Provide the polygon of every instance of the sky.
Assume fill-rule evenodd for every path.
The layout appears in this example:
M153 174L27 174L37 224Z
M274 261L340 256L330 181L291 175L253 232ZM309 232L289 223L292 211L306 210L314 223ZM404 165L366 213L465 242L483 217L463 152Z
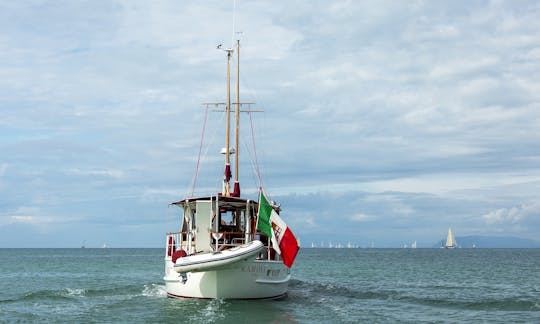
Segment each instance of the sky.
M0 247L8 247L142 247L164 247L165 232L179 230L180 209L168 205L191 194L204 124L204 139L195 193L219 192L223 167L224 113L207 111L202 103L226 100L226 55L215 46L230 47L237 38L241 43L241 101L256 102L255 108L265 112L241 115L241 181L243 193L254 198L258 184L254 166L257 159L265 192L282 205L282 216L303 245L349 243L360 246L397 247L417 241L418 247L430 246L444 238L450 226L458 236L477 235L537 239L540 232L540 15L540 2L536 1L113 1L0 1Z

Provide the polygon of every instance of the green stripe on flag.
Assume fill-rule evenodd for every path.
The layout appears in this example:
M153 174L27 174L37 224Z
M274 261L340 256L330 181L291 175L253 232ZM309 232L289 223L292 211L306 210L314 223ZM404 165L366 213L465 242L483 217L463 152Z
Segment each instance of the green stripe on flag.
M270 216L273 211L272 207L267 200L262 191L261 191L259 199L258 221L257 226L257 230L266 234L270 237L272 236L272 228L270 222Z

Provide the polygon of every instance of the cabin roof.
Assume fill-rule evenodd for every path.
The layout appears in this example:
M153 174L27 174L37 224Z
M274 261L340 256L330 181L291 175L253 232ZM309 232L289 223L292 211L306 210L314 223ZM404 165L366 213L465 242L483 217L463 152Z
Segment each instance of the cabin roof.
M180 201L172 202L171 205L184 206L188 203L193 203L196 201L210 201L208 200L216 201L216 199L219 201L220 205L224 204L228 204L232 206L243 206L247 203L248 199L237 197L232 197L218 196L214 195L212 196L196 197L192 197L181 200ZM252 200L253 204L258 202Z

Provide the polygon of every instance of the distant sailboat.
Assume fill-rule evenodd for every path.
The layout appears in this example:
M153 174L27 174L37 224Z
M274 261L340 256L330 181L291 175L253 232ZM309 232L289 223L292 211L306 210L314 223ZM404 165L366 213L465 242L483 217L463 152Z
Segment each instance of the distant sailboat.
M417 248L417 244L416 240L411 244L411 248L416 249Z
M451 228L449 228L445 245L444 247L447 249L452 249L457 247L457 242L456 242L454 234Z

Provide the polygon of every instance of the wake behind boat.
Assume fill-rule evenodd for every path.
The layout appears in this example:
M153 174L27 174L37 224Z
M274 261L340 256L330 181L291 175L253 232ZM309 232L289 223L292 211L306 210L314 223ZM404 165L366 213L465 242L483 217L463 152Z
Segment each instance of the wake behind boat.
M279 215L280 207L268 199L260 186L258 201L241 196L239 178L239 117L242 105L239 100L239 41L236 50L237 57L236 102L231 104L230 93L230 62L233 49L225 49L227 56L227 103L215 103L210 105L225 105L226 120L225 135L225 147L222 151L225 156L225 166L221 192L213 195L197 197L192 196L171 204L182 208L180 231L168 233L166 237L165 272L164 278L167 295L173 297L213 298L232 299L256 299L279 298L286 295L290 278L290 270L299 248L298 243L291 231ZM230 117L232 104L235 105L235 148L230 148ZM235 157L235 176L233 190L230 185L232 177L230 162L233 153Z

